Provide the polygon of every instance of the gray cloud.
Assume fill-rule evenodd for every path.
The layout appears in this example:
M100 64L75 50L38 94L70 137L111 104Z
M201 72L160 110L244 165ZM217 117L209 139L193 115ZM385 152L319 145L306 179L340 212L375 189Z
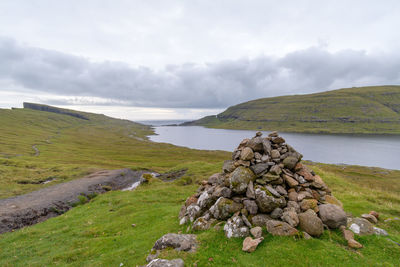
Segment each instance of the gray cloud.
M192 108L222 108L245 101L257 98L289 94L309 93L344 87L384 84L400 84L400 56L396 54L374 54L352 50L344 50L337 52L329 52L320 47L315 47L290 53L282 57L272 57L262 56L250 59L229 60L206 64L187 64L166 66L163 70L155 70L145 67L133 67L120 62L92 62L88 59L54 51L22 45L10 39L0 38L0 80L10 81L16 86L36 91L38 95L45 94L74 97L76 98L75 104L81 100L86 104L116 104L143 107ZM59 104L63 102L59 99L53 101Z

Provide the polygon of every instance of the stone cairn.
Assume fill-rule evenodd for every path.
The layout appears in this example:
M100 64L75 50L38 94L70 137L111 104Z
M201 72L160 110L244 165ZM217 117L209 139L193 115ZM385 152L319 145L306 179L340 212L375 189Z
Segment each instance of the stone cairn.
M180 224L190 223L193 230L206 230L218 221L226 221L224 228L225 234L228 238L235 237L246 237L250 238L248 245L257 244L262 241L262 234L261 227L266 227L267 231L273 235L288 236L299 235L319 237L323 232L325 227L335 229L347 225L347 217L340 202L332 195L330 190L320 177L301 163L302 155L292 147L276 132L272 132L264 139L259 131L254 138L243 140L232 154L232 160L224 161L223 172L212 175L207 181L203 181L195 194L187 199L179 214ZM257 239L251 239L250 233Z

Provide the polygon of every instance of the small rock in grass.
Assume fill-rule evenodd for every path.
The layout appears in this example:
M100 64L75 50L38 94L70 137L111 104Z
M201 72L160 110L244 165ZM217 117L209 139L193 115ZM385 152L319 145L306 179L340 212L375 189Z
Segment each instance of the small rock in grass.
M350 248L359 249L357 248L361 248L364 246L355 240L353 239L352 239L348 241L348 245Z
M379 219L379 213L375 211L370 211L369 214L372 215L377 219Z
M250 237L246 237L243 242L243 245L242 250L246 252L254 252L256 249L259 243L261 243L263 239L263 237L258 238L254 239Z
M308 240L312 239L312 236L307 233L308 232L303 232L304 239Z
M377 235L388 236L388 233L383 229L377 227L373 227L374 229L374 234Z

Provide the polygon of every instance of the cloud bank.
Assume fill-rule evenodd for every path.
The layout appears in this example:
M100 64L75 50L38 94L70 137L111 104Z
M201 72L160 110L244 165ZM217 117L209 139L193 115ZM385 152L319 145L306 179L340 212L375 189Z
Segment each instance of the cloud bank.
M354 50L342 50L338 52L329 52L322 47L314 47L289 53L281 57L264 56L248 59L227 60L208 64L198 64L190 63L179 65L170 65L160 70L155 70L145 67L133 67L123 62L92 62L88 59L54 51L31 47L20 44L11 39L0 38L0 81L5 81L22 90L30 90L38 94L63 96L57 100L49 100L49 104L121 105L141 107L182 108L222 108L252 99L281 95L309 93L345 87L386 84L400 84L400 54L370 53ZM0 88L1 91L8 88Z

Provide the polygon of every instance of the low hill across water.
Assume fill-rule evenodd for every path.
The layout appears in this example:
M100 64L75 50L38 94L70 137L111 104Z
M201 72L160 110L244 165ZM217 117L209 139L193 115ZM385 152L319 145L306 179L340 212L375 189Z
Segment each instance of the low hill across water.
M293 95L258 99L233 106L215 116L208 116L192 122L184 123L185 126L200 125L213 128L273 130L292 132L327 133L357 133L380 134L400 134L400 86L373 86L369 87L356 87L304 95Z

